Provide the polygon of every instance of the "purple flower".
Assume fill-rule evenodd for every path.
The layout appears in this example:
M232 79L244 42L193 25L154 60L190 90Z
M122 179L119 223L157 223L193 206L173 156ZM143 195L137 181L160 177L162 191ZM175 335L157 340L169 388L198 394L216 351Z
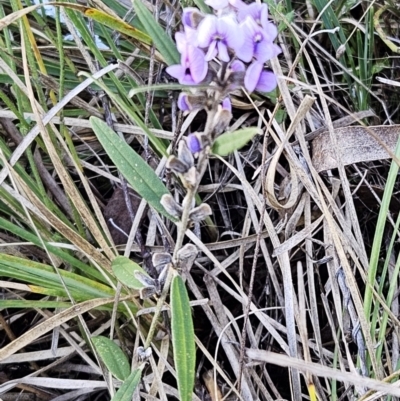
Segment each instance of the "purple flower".
M277 85L276 75L272 72L263 70L263 63L258 62L254 62L248 67L245 75L244 84L246 90L250 93L256 90L263 92L269 92L275 89Z
M228 16L220 18L212 15L207 15L198 26L198 34L197 41L199 47L208 49L205 59L208 61L212 59L218 55L219 59L222 61L228 62L230 59L228 52L228 48L235 50L241 47L243 41L243 37L240 31L240 27L233 18Z
M265 28L258 25L256 23L249 15L241 25L244 38L244 43L236 53L237 57L246 62L250 62L255 57L258 61L262 63L278 55L281 51L279 47L272 42L276 37L278 32L276 27L273 23L268 23Z
M268 8L267 4L263 3L262 4L256 3L252 3L247 5L239 10L237 15L239 23L245 21L247 17L251 17L257 24L261 26L265 29L269 25L268 18Z
M208 64L205 59L203 51L199 49L192 45L187 44L184 49L182 46L181 57L181 64L171 66L166 69L167 73L178 80L180 84L187 85L199 84L206 76L208 69ZM179 44L178 49L179 51Z

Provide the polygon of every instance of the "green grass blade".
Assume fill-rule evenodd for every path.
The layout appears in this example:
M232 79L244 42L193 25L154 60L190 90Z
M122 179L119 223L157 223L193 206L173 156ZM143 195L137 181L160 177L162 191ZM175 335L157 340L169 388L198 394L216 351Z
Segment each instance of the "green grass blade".
M23 300L0 300L0 308L5 308L30 309L34 308L41 309L54 309L52 308L63 309L68 308L72 306L70 302L52 301L45 301Z
M175 366L177 374L178 389L181 401L191 401L195 375L195 360L196 356L194 332L193 324L189 299L185 285L181 277L177 274L173 279L171 287L171 324L173 348Z
M370 320L370 315L373 293L372 289L377 281L377 271L381 247L384 235L384 230L390 203L392 196L394 187L399 169L398 165L392 161L381 204L372 247L367 280L368 278L368 284L365 291L364 298L364 309L365 315L368 321ZM395 156L400 157L400 138L395 150ZM375 335L375 328L374 326L370 328L372 335Z
M53 267L27 259L5 254L0 254L0 275L4 277L10 277L29 284L31 291L48 295L67 296L58 274L55 272ZM83 300L94 298L108 297L114 295L113 289L95 281L81 276L81 275L59 269L59 273L74 299Z
M168 65L178 64L180 60L179 54L173 41L162 28L154 18L149 11L140 0L134 0L133 5L139 19L145 28L148 34L152 39L157 49L161 54Z

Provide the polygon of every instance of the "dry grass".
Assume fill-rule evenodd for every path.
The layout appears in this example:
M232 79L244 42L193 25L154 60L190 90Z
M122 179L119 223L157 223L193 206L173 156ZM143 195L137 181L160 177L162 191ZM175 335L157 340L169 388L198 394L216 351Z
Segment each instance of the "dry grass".
M375 78L398 79L398 57L383 39L397 47L398 11L395 5L379 1L343 2L289 2L269 5L271 14L282 26L278 41L284 53L270 65L279 78L279 99L239 93L234 97L234 130L248 125L261 127L263 134L242 150L226 158L211 158L198 195L213 208L212 220L187 232L187 239L201 251L186 279L193 308L197 350L195 400L297 400L306 399L349 400L400 399L399 375L399 193L398 167L400 147L384 138L384 130L367 127L394 126L390 132L398 138L398 95L392 82ZM1 165L0 178L0 273L2 294L0 314L0 397L4 400L109 400L121 383L112 378L91 348L90 337L101 334L116 340L135 366L137 348L144 343L155 301L141 301L137 292L120 285L111 272L111 262L119 252L144 265L148 252L172 250L176 233L173 224L146 208L146 202L131 193L131 212L126 205L127 183L110 162L87 123L90 115L115 118L115 128L138 153L142 154L174 195L181 196L181 186L165 169L165 160L135 121L139 115L162 145L175 147L178 137L201 128L204 115L180 116L175 105L176 91L161 90L128 98L130 87L166 83L159 54L145 46L139 55L131 39L122 36L113 41L115 33L97 24L94 30L112 50L98 50L89 25L84 34L84 19L78 14L65 13L66 25L32 12L0 30ZM168 313L165 312L135 399L166 400L178 396L171 350ZM337 145L337 128L365 125L377 148L383 146L389 154L386 159L367 157L362 141L343 149ZM316 170L312 142L323 133L330 142L334 169ZM152 9L167 32L177 28L180 5L157 2ZM110 8L130 22L129 5L100 1L91 5L96 9ZM334 12L342 31L335 35L323 17ZM130 65L124 72L106 62L112 55ZM2 17L19 7L17 2L1 2ZM336 59L337 44L344 34L348 50ZM79 70L94 75L108 96L89 78L76 75ZM343 163L349 150L358 156L357 163ZM73 42L67 44L60 33L72 29ZM377 21L373 15L382 7L386 7Z

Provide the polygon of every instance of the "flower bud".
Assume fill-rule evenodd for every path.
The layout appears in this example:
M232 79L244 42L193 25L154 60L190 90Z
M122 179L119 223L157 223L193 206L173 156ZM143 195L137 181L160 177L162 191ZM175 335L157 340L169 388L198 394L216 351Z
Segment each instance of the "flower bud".
M180 218L182 214L182 208L174 199L170 194L164 194L161 198L160 203L169 214L175 217Z
M221 104L223 110L228 110L226 111L232 112L232 105L230 100L229 97L228 97L224 99Z
M154 279L152 278L148 275L140 271L135 271L134 274L135 278L145 287L154 287Z
M141 299L147 299L156 294L158 294L158 293L155 287L151 286L152 287L144 287L139 290L139 295Z
M194 160L192 152L189 149L185 140L181 140L179 143L178 148L178 157L180 161L184 163L187 167L187 169L191 168L194 164Z
M179 250L177 254L179 262L180 261L185 261L185 260L197 257L198 251L197 247L195 245L191 244L187 244Z
M170 254L168 253L154 253L152 257L152 262L158 273L160 273L165 266L171 262L172 258Z
M183 278L185 277L185 276L190 270L193 264L196 259L198 254L198 250L197 247L192 244L186 244L184 247L179 250L177 255L179 268L181 269Z
M202 149L202 145L198 135L196 134L190 134L187 138L187 144L188 148L193 154L196 153L200 152Z
M213 127L214 135L215 136L216 136L224 132L229 125L230 122L232 118L232 114L230 110L228 108L224 108L220 105L216 114L213 120L214 124L214 129Z
M184 112L188 112L196 110L200 110L205 108L207 101L207 100L206 96L202 93L194 94L189 94L181 92L179 96L177 102L178 108Z
M175 156L171 155L168 159L166 165L167 168L178 174L182 174L186 172L189 168L191 166L189 166L181 160Z
M197 8L192 7L188 7L183 9L182 18L182 22L184 25L194 29L196 29L202 20L204 19L205 15L198 10Z
M183 182L184 186L188 189L190 188L194 188L196 184L197 180L197 171L195 167L193 165L183 176Z
M191 107L189 103L188 102L188 97L186 93L182 92L179 95L177 102L178 108L182 111L190 111L191 109Z
M147 360L151 357L152 353L152 349L153 348L149 347L146 349L143 348L145 347L139 346L136 351L137 355L139 360L143 362Z
M212 212L211 208L208 204L204 203L199 206L191 210L189 214L189 219L193 222L199 222L203 220L208 216L212 214Z

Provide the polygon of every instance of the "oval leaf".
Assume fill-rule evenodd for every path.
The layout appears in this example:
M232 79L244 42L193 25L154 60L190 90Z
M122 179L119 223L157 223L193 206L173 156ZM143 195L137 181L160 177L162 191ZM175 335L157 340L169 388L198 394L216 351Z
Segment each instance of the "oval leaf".
M144 4L142 4L141 0L134 0L133 3L134 8L140 21L143 25L147 32L147 33L152 39L157 49L161 54L168 65L177 64L180 62L180 56L173 41L172 40L165 31L158 23Z
M214 143L212 148L212 152L217 155L224 156L228 155L234 151L240 149L250 141L256 134L261 134L260 130L256 127L250 127L232 132L228 132L223 134L216 139Z
M92 337L93 346L101 359L104 363L108 370L118 379L122 381L126 380L130 374L130 366L129 362L127 358L123 352L115 342L106 337L102 336Z
M132 261L128 258L123 256L117 256L112 263L112 269L117 279L122 283L131 288L138 289L143 288L143 284L135 278L134 272L139 271L144 274L146 273L139 265Z
M160 179L149 165L123 140L103 121L96 117L91 116L90 121L91 125L95 133L103 147L115 165L136 192L141 196L156 210L172 220L176 220L166 212L160 202L161 197L165 194L169 194L169 192Z
M132 399L133 394L140 380L141 376L141 369L135 369L130 375L124 382L112 399L111 401L131 401Z
M195 356L196 358L194 331L188 294L184 282L180 276L176 275L173 279L171 287L171 320L172 338L174 359L177 376L178 388L181 401L191 401L194 384L195 372Z

